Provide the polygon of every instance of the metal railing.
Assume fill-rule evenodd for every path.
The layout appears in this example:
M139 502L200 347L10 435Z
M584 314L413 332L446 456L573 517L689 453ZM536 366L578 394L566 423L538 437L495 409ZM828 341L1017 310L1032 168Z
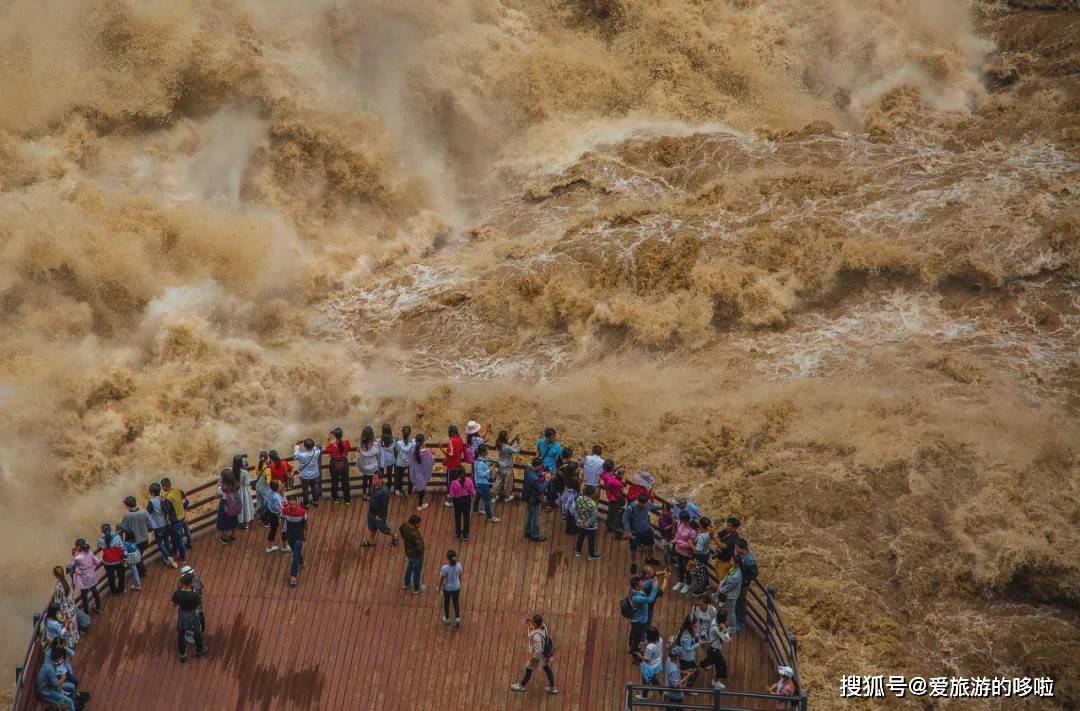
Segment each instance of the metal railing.
M624 693L624 711L653 708L664 709L679 709L683 711L776 711L783 709L790 711L807 711L807 698L805 694L794 696L785 696L767 693L718 690L703 688L690 688L682 689L683 698L679 700L664 697L662 687L633 684L627 684ZM649 697L639 698L639 695L648 693Z
M720 711L736 707L722 705L734 699L767 699L773 704L769 709L790 708L805 711L807 698L801 687L798 665L796 637L787 630L775 602L775 588L762 586L758 580L753 580L748 592L747 605L747 620L756 633L765 640L774 664L790 666L794 670L798 696L792 697L744 692L718 691L711 689L686 689L687 695L709 695L709 705L635 699L634 695L644 690L651 691L659 698L660 688L627 684L625 709L678 707L684 709L704 709ZM36 702L33 680L43 657L39 641L42 622L52 598L41 611L32 616L32 634L21 662L16 665L16 681L13 697L13 710L33 709ZM216 478L184 492L190 504L184 515L192 537L216 525L217 509L218 493L214 491L198 498L194 497L217 487L220 481ZM447 470L435 471L426 488L441 491L448 488ZM142 556L148 563L161 555L157 545L147 547ZM361 483L365 477L351 473L359 471L354 461L350 460L349 484ZM95 586L100 594L107 589L107 577L101 573ZM607 501L600 501L597 514L607 517ZM523 479L515 476L514 493L522 491ZM517 457L534 457L536 452L521 450ZM330 465L320 458L320 472L328 471ZM514 469L523 471L527 465L515 460ZM428 444L431 449L445 449L445 443ZM299 491L299 483L295 481L288 491ZM330 479L319 476L323 485L330 485ZM435 463L442 465L445 457L435 457ZM709 570L711 582L717 582L714 573ZM654 496L659 503L670 503L658 496ZM797 703L798 707L777 705ZM292 456L281 459L292 462ZM100 562L96 569L104 570Z

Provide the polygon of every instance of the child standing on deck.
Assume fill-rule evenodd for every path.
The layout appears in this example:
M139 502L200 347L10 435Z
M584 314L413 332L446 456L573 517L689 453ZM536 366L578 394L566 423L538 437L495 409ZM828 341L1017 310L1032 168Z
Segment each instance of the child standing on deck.
M460 608L460 592L463 564L458 560L456 551L452 549L447 552L447 563L441 566L439 588L443 594L443 607L444 613L442 621L445 626L450 624L449 610L452 602L455 614L454 621L454 629L458 629L462 622Z
M131 572L132 578L133 588L136 592L141 590L141 579L140 570L143 566L141 552L139 547L135 540L134 534L129 531L122 530L125 554L125 560Z

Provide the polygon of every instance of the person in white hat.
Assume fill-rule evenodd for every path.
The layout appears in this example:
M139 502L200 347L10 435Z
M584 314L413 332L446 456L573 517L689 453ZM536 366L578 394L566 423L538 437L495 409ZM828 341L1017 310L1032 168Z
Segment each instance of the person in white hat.
M779 666L778 673L780 677L776 682L768 687L768 693L789 696L794 696L797 690L794 678L794 670L789 666Z
M465 433L465 446L471 450L474 456L479 445L483 444L488 433L478 422L471 420L467 422Z

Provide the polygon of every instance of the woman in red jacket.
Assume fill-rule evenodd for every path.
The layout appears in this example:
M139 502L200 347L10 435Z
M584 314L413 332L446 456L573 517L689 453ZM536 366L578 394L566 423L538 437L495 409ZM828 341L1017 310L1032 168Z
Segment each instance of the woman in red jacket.
M345 506L351 506L351 497L349 477L349 464L348 455L351 450L351 443L344 437L342 428L335 428L329 432L329 440L324 450L329 458L329 469L331 481L331 495L333 503L339 503L339 485L341 489Z
M450 484L458 478L459 473L464 472L462 462L465 445L460 435L456 425L450 425L448 429L449 442L444 449L444 465L446 470L447 496L444 505L448 507L453 506L449 491Z

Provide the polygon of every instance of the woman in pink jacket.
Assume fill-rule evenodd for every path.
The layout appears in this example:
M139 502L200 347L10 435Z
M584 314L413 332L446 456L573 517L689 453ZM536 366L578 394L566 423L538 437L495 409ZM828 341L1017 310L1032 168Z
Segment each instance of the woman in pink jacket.
M462 541L467 541L469 537L470 507L471 502L476 493L475 485L464 469L457 469L457 478L450 483L449 494L454 506L455 538Z
M678 582L672 587L676 592L687 593L690 589L690 576L687 565L693 556L694 539L698 532L694 525L688 512L682 511L676 524L674 543L677 565Z
M68 568L73 573L75 588L79 592L84 610L88 613L90 612L88 595L93 595L96 613L101 611L101 603L99 594L95 586L97 582L96 567L100 560L91 550L89 545L85 539L79 538L75 542Z

